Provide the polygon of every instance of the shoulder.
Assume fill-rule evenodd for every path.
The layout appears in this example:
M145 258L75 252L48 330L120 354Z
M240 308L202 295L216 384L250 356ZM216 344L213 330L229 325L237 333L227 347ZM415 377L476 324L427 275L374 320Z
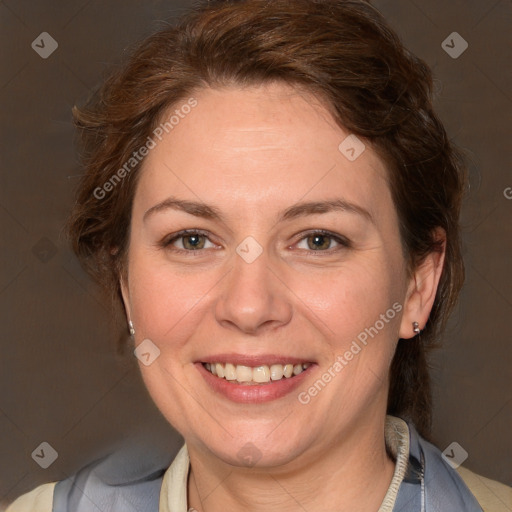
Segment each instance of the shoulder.
M433 510L477 510L487 512L510 512L512 508L512 489L506 485L486 478L460 466L455 470L437 447L419 435L413 424L408 423L410 430L411 454L415 461L422 461L418 464L424 476L425 493L429 498ZM455 506L446 508L446 502Z
M56 483L52 483L44 484L21 496L14 501L6 510L6 512L52 512L53 496Z
M479 475L461 466L456 470L484 510L486 512L508 512L512 510L512 488L506 485Z
M173 459L173 453L159 446L146 443L135 443L89 464L64 480L41 486L20 497L8 508L6 512L90 512L92 502L94 510L98 509L104 512L153 511L158 509L163 476Z

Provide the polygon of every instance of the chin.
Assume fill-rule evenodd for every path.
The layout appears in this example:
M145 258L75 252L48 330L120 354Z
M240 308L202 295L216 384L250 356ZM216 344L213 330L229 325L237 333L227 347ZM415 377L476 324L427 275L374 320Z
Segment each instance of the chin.
M280 429L275 421L270 429L268 423L262 424L256 421L251 428L245 422L242 428L233 424L227 425L227 432L222 429L222 435L217 429L189 437L185 434L185 439L189 439L188 444L198 441L215 457L232 466L251 468L269 468L283 466L288 464L308 450L314 443L314 436L310 428L301 434L300 429L294 428ZM290 417L283 421L290 421ZM228 432L233 433L232 437Z

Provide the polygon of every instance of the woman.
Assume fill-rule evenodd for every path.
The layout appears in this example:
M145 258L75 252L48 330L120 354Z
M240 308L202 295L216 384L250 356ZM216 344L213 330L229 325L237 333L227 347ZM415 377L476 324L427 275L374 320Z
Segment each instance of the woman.
M52 511L126 510L171 512L236 510L437 511L500 510L511 489L463 470L458 475L429 441L431 402L426 356L454 304L463 281L458 221L465 176L463 163L431 106L432 77L425 64L405 50L377 11L364 1L247 0L209 3L188 14L177 28L167 28L144 41L125 67L109 79L88 106L74 111L87 151L86 170L68 228L74 249L86 269L122 303L146 387L165 418L184 436L185 445L171 465L158 455L123 454L91 465L67 480L43 486L18 499L8 510Z

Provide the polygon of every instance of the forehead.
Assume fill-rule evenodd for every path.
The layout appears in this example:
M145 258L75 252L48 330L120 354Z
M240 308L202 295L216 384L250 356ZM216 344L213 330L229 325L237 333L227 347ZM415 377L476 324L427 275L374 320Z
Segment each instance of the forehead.
M172 129L168 129L147 156L142 167L136 198L147 209L170 194L235 208L259 208L271 198L282 206L304 199L315 200L340 195L352 201L366 204L371 209L390 201L386 170L382 162L368 145L337 125L318 99L281 83L259 87L241 88L203 89L194 94L195 107L181 110L181 106L189 103L188 98L174 106L163 118L164 122L174 114Z

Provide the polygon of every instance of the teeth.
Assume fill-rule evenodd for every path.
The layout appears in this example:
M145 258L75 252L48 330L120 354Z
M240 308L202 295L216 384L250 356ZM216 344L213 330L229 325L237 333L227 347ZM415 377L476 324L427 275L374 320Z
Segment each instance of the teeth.
M277 364L270 366L270 376L273 381L282 379L283 375L283 366L278 364Z
M217 362L215 366L216 368L216 375L219 377L224 378L224 367L222 364L218 363Z
M237 380L237 374L235 366L233 364L227 363L225 366L224 371L224 375L225 379L230 381Z
M258 383L262 383L269 382L270 380L270 372L269 367L265 365L266 366L261 366L253 369L252 372L252 380L253 380Z
M286 364L283 368L283 373L284 377L289 378L292 376L293 372L293 365L291 364Z
M289 378L300 374L312 364L310 363L294 364L274 364L270 366L265 365L257 367L252 367L241 365L236 366L230 363L223 364L221 363L205 363L204 367L214 375L229 381L236 381L239 383L254 383L263 384L272 381L278 381L284 378Z
M296 375L300 375L298 374L302 373L303 369L301 364L296 364L298 365L294 365L293 370L293 374Z
M249 382L254 379L253 378L253 372L251 368L250 367L238 365L237 367L236 365L236 373L237 381L240 382Z

